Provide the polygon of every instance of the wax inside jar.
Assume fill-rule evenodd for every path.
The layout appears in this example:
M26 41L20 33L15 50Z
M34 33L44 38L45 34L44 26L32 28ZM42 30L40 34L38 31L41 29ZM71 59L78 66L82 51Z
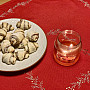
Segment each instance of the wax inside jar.
M60 43L63 45L65 45L69 47L70 48L67 48L71 50L64 50L62 47L58 46L57 41L55 42L56 46L55 48L54 46L54 57L56 61L60 64L65 65L63 66L68 66L72 65L77 62L78 59L80 55L79 50L80 52L80 48L74 49L70 49L77 45L77 43L73 41L67 40L62 40ZM56 48L57 46L57 50ZM59 48L59 49L58 50L58 48Z

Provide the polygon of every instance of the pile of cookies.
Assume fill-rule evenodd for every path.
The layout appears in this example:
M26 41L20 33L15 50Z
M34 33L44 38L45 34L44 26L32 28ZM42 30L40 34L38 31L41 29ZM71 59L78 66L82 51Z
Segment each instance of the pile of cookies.
M37 50L39 46L37 42L39 37L39 33L38 32L30 31L31 25L29 22L23 19L19 19L21 20L17 22L16 25L17 28L15 30L14 27L6 22L2 22L2 24L0 26L0 51L3 53L2 58L2 62L7 64L8 65L12 65L10 64L14 65L15 64L17 60L21 61L25 59L29 58L30 54L31 54L37 51ZM27 30L27 34L25 36L25 30ZM14 32L9 32L12 31Z

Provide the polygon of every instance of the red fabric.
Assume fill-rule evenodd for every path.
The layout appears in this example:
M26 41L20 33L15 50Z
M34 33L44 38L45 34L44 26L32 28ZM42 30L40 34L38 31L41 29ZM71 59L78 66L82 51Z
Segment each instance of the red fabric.
M90 51L90 8L86 6L85 7L85 2L89 2L87 3L90 4L90 1L88 0L33 0L30 2L25 4L25 6L20 5L14 9L11 8L18 4L16 3L25 2L28 0L11 0L11 1L4 4L0 6L0 14L1 16L4 12L4 17L0 17L0 20L8 18L23 18L31 21L37 24L42 28L45 33L47 37L48 43L46 52L44 56L42 59L40 59L42 60L32 67L23 71L10 73L0 72L0 90L33 90L31 80L24 78L28 76L26 73L30 73L32 71L34 77L38 76L40 81L43 81L43 85L42 85L45 89L46 90L64 90L69 86L73 86L69 83L72 83L78 81L76 77L81 77L81 73L87 74L87 71L90 71L90 54L88 55L87 53L89 53ZM74 65L69 67L65 67L58 64L54 61L53 54L54 41L57 35L56 33L54 36L53 32L57 31L57 29L64 30L68 29L72 30L71 29L77 32L81 35L82 43L82 47L83 49L87 49L88 51L85 55L85 51L81 51L81 56L78 62ZM82 84L80 88L79 89L77 85L75 88L75 90L90 90L90 83L87 82L87 80ZM12 10L12 13L8 13L6 12L10 9L13 9ZM41 88L34 88L34 90L41 90ZM54 31L52 32L52 34L50 30ZM70 90L72 89L67 89Z

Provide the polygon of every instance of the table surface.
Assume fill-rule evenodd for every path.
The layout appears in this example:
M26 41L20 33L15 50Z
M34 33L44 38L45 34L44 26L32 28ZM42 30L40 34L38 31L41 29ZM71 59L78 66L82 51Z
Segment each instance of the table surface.
M11 18L20 18L24 19L29 20L35 23L41 27L45 33L47 38L47 43L48 43L46 52L42 59L37 63L31 67L22 71L16 72L0 72L0 90L90 90L90 78L89 80L90 74L90 1L88 0L12 0L8 2L1 5L0 6L0 20ZM65 67L60 65L56 63L53 57L53 53L54 41L56 38L59 32L64 30L73 30L79 33L81 37L82 43L82 48L80 58L78 62L74 65L69 67Z

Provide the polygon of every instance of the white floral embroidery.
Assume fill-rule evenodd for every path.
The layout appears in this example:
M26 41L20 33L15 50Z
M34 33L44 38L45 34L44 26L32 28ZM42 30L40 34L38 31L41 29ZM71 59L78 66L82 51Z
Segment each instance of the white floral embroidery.
M81 73L81 76L80 77L76 77L77 79L77 81L69 84L71 84L71 86L65 88L68 90L75 90L76 88L79 89L81 89L79 88L83 85L82 84L86 83L90 83L90 71L87 71L87 74Z
M52 29L54 30L50 30L47 34L48 35L55 35L61 32L60 29L55 29L57 30Z
M90 52L89 54L88 49L82 49L82 51L85 55L89 55L90 57Z
M90 8L90 4L87 2L83 0L78 0L81 1L83 4L84 2L84 7L86 7Z
M34 89L35 88L39 88L41 90L45 90L45 88L43 86L43 81L39 81L39 80L38 76L34 77L32 71L29 73L25 73L29 76L25 77L26 78L31 81L32 86L30 86Z
M26 0L28 1L18 3L14 6L6 11L0 15L0 17L4 17L10 13L14 13L13 10L20 6L26 6L24 5L29 4L29 2L33 1L31 0Z

